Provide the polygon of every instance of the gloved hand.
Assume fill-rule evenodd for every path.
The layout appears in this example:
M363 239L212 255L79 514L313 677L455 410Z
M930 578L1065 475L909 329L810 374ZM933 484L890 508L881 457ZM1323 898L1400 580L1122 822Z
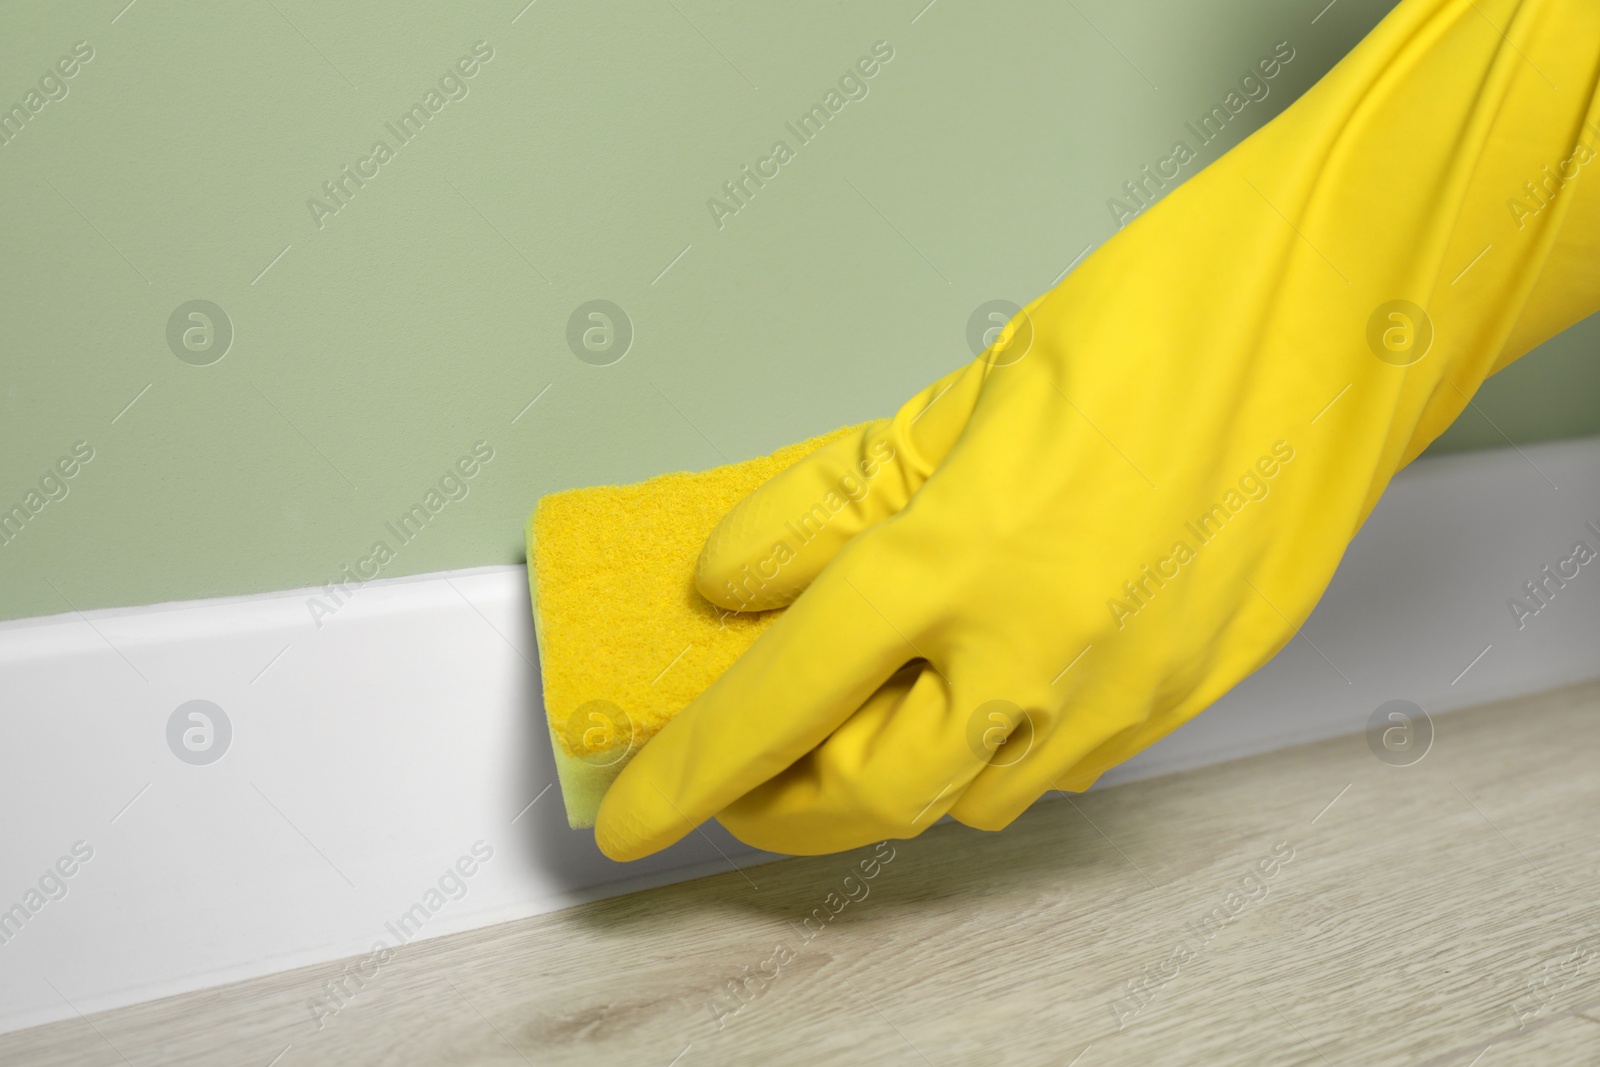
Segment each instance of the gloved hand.
M1590 0L1405 0L1346 59L1286 112L1133 221L1055 289L1028 305L984 356L919 393L896 414L824 449L765 485L726 517L701 556L696 584L707 598L732 609L792 605L731 669L654 738L613 784L600 809L596 838L611 858L634 859L666 846L712 815L750 845L808 855L921 832L947 811L968 826L1000 829L1048 790L1078 790L1203 710L1293 638L1392 475L1452 422L1487 375L1600 306L1599 7Z

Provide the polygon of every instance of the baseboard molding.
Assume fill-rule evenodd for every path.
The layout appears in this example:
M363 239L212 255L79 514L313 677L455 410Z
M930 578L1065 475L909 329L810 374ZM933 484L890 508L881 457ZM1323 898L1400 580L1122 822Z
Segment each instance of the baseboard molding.
M574 903L773 858L742 847L713 825L667 852L632 865L613 864L565 823L542 715L524 569L516 566L371 582L316 622L307 590L0 623L0 684L6 745L0 751L0 803L8 813L0 859L0 925L12 905L42 902L15 930L0 926L0 1032L213 985L553 910ZM1432 714L1600 675L1600 569L1587 567L1519 630L1506 602L1581 539L1599 547L1600 438L1530 447L1424 459L1400 475L1352 548L1301 638L1199 719L1105 778L1103 786L1362 730L1379 703L1406 698ZM224 756L208 765L184 762L169 745L169 721L182 703L206 699L224 710L233 732Z

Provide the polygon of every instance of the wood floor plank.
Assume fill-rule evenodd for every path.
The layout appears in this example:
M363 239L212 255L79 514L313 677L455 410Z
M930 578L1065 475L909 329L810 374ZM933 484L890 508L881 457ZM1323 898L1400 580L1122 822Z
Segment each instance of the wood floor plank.
M1220 1064L1499 1066L1513 1063L1600 1064L1600 682L1436 717L1432 749L1411 767L1382 763L1360 735L1037 805L1003 834L942 825L911 841L728 873L408 947L358 985L341 961L0 1037L0 1061L9 1064L565 1064L877 1063L894 1064ZM342 979L345 1003L319 1024L311 1003Z

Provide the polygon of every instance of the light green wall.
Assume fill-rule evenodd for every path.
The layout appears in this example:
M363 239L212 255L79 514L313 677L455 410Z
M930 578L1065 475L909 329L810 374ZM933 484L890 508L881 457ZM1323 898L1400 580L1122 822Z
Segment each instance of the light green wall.
M37 1L0 7L0 106L18 102L79 40L94 55L0 152L0 386L0 506L17 502L80 440L94 456L0 553L0 618L325 583L383 539L396 551L385 576L521 560L521 520L543 492L746 458L819 431L886 413L928 380L965 360L967 317L987 299L1028 300L1114 229L1105 201L1281 40L1297 57L1235 124L1242 136L1302 91L1381 17L1384 0L1343 0L1312 22L1320 3L1231 0L985 4L964 0L778 4L675 0L461 4L105 2L59 5ZM1485 388L1479 406L1518 439L1596 431L1597 330L1592 322ZM494 56L336 215L315 223L307 199L393 134L386 129L481 40ZM579 361L565 341L572 310L597 297L624 307L637 334L625 358L605 367ZM227 356L205 367L179 360L166 340L173 310L197 298L220 305L235 331ZM403 546L387 527L482 439L494 455L415 540ZM810 145L785 129L881 40L894 55ZM720 230L706 200L782 138L796 155ZM1499 442L1485 427L1464 425L1451 436L1462 447Z

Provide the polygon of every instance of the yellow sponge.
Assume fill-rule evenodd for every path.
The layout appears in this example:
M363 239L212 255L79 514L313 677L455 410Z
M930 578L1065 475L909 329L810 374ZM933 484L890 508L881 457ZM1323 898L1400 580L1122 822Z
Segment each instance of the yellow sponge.
M602 796L633 754L734 662L776 616L778 612L730 613L709 603L694 589L694 569L703 544L721 518L750 491L812 452L851 431L845 427L759 458L698 473L669 473L637 484L567 490L541 498L527 525L530 584L546 712L565 806L572 828L593 827Z

